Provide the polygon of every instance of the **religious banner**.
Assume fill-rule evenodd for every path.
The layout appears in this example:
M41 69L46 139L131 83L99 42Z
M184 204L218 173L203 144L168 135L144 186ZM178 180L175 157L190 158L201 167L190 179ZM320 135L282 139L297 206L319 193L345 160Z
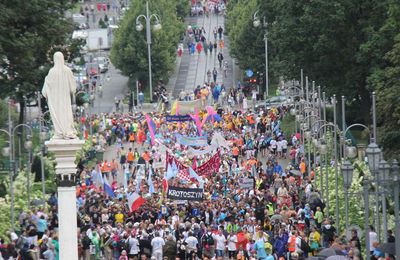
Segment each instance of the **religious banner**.
M192 146L206 146L207 144L207 138L206 136L190 137L181 135L177 133L175 135L177 142L183 145Z
M178 101L176 100L173 105L172 105L170 114L175 116L177 107L177 102L179 102L179 114L182 115L186 115L189 113L190 113L194 114L196 105L198 106L198 109L202 110L203 108L201 101L201 99L195 99L197 100L189 101Z
M254 187L254 179L250 178L243 177L238 180L239 187L242 189L253 189Z
M175 158L167 151L166 154L166 170L168 170L169 165L173 165L173 163L174 161L177 169L178 170L186 170L188 167L184 165Z
M206 175L210 175L215 172L217 173L219 172L220 164L220 151L219 151L213 156L212 156L210 160L200 166L196 168L196 171L199 176Z
M174 200L178 200L197 201L203 201L203 189L191 188L171 187L172 186L168 187L167 198Z
M169 122L181 122L188 121L192 120L190 116L188 115L166 115L166 121Z

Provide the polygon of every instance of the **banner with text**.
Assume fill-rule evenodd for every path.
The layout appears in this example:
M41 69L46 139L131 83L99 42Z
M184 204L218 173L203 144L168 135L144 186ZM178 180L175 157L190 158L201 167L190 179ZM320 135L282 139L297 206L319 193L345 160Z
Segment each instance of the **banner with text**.
M238 183L240 188L243 189L253 189L254 187L254 179L250 178L240 178Z
M172 155L167 151L166 154L166 170L168 170L169 165L172 165L174 161L175 162L175 166L176 164L178 170L186 170L188 167L184 165L180 162Z
M192 146L206 146L207 144L207 140L206 136L190 137L181 135L177 133L175 135L177 142L183 145Z
M215 155L210 158L207 162L196 168L196 171L199 176L206 175L210 175L215 172L217 173L219 172L220 164L220 151L218 151Z
M166 117L166 121L169 122L179 122L190 121L192 120L190 116L188 115L167 115Z
M168 186L167 198L174 200L178 200L197 201L203 201L203 189L189 188L174 187Z

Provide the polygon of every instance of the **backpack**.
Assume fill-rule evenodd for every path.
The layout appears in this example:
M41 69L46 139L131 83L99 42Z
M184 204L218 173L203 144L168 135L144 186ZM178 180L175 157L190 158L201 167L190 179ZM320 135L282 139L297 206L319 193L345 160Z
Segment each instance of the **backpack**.
M311 251L310 248L310 247L302 237L301 240L301 244L300 249L305 253L307 253Z
M17 242L16 240L15 246L17 249L21 249L23 248L25 243L25 239L21 236L19 238L18 236Z
M210 246L214 245L214 240L212 236L212 235L205 234L203 238L203 243L204 245L208 245Z
M120 252L123 252L121 251L126 250L128 253L129 251L129 246L130 248L129 240L127 239L122 239L117 243L117 247Z

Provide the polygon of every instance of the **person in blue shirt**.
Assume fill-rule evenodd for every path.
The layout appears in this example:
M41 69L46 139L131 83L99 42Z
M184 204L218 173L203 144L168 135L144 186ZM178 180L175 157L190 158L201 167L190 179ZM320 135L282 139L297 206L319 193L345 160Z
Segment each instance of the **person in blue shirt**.
M48 228L47 225L46 219L45 218L43 214L39 219L37 223L38 237L40 239Z
M283 171L282 166L277 162L279 161L275 161L275 162L273 170L274 173L278 173L278 174L282 175Z
M384 253L381 252L376 249L376 247L377 249L379 245L378 241L373 241L373 245L375 248L375 249L372 254L372 258L375 259L384 258L385 256L384 257Z
M259 239L254 243L253 248L253 249L257 251L257 259L263 259L263 260L267 259L267 255L264 246L264 241L261 239Z

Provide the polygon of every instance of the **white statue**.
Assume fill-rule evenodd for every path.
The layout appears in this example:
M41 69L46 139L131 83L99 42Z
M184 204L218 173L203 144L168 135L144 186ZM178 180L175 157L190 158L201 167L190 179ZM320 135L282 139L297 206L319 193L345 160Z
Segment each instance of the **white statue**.
M45 79L44 85L42 91L43 96L47 99L47 101L55 131L53 138L58 139L73 139L77 138L77 133L74 127L74 123L71 102L71 94L74 94L76 90L76 81L71 69L64 64L64 55L60 52L56 52L54 55L54 66L49 72Z

